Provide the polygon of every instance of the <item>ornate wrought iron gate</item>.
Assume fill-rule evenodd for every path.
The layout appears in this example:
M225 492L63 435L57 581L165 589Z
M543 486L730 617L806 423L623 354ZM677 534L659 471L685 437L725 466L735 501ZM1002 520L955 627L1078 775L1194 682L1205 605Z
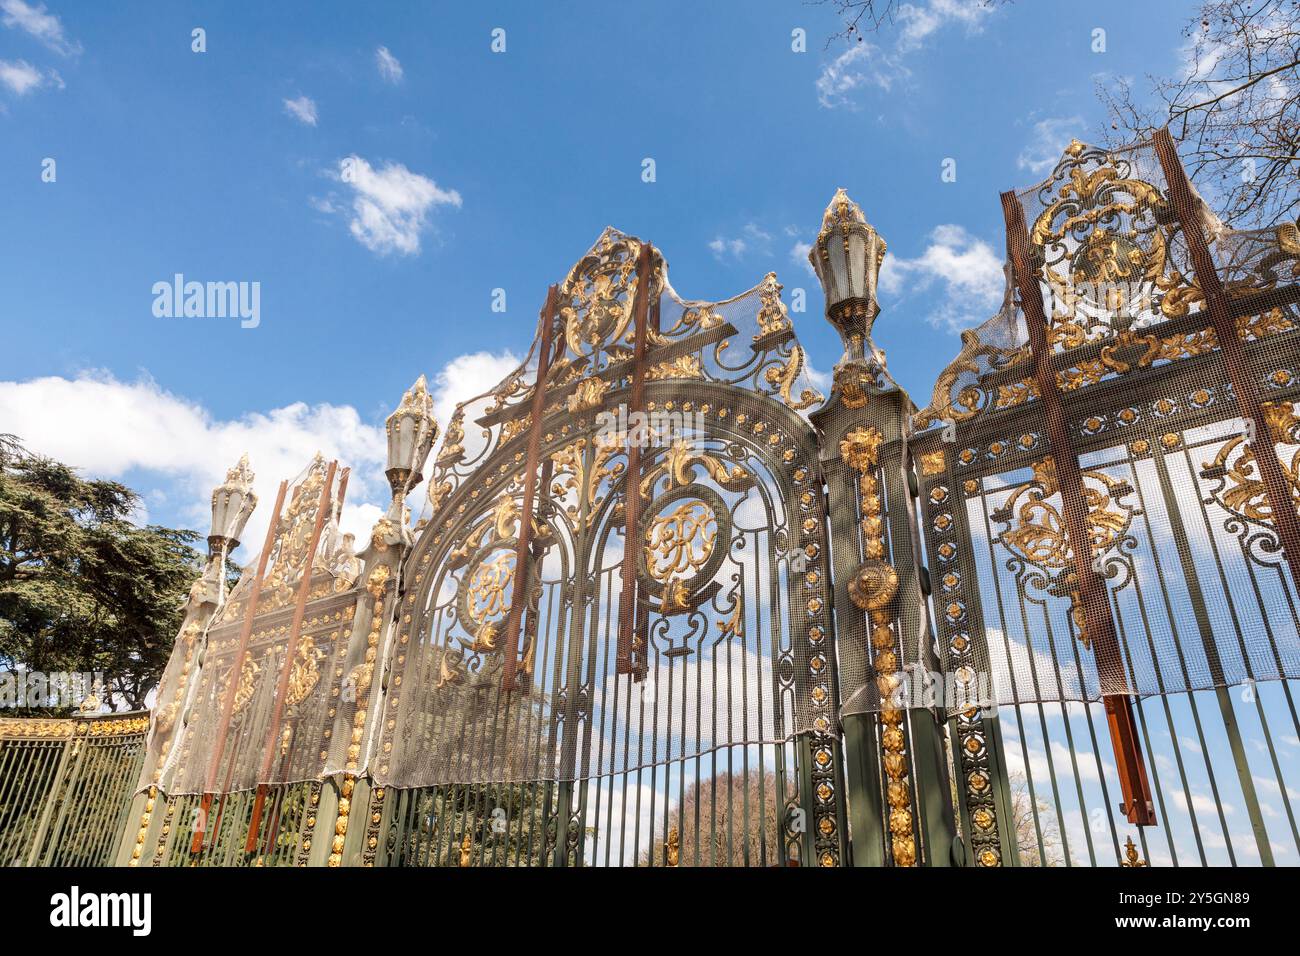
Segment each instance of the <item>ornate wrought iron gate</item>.
M530 361L496 391L457 410L431 478L433 521L411 554L412 576L383 714L375 779L387 789L383 862L464 865L834 865L843 858L842 774L835 728L835 664L826 561L826 523L815 433L799 412L821 398L799 381L803 360L774 279L726 303L684 302L671 290L658 252L610 229L550 296Z
M421 379L388 421L392 505L360 552L336 530L347 474L317 459L276 503L265 546L232 596L223 594L219 569L253 505L245 462L214 495L213 563L196 588L159 700L119 862L134 865L752 866L1289 863L1300 853L1295 817L1300 535L1300 235L1294 225L1250 234L1225 230L1188 186L1166 136L1116 152L1072 144L1047 181L1002 198L1008 234L1007 296L997 316L969 331L923 411L893 381L871 336L885 243L843 191L831 201L811 256L844 347L828 398L814 390L775 276L723 303L680 299L656 249L610 229L548 295L529 357L494 390L457 408L430 467L426 513L412 529L403 509L435 442L431 399Z

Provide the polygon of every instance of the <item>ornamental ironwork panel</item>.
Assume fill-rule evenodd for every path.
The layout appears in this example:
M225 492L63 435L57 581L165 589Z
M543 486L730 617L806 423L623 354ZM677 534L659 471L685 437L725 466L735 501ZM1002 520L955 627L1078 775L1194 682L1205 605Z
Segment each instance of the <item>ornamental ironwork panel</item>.
M774 276L743 295L721 303L685 302L671 289L660 254L647 248L648 268L637 269L643 243L609 229L571 272L541 320L553 323L554 354L541 357L540 332L528 363L490 394L457 408L429 480L431 511L412 552L371 772L395 806L386 860L395 863L547 865L780 865L841 863L843 821L835 729L836 678L827 572L825 511L815 432L800 412L822 399L803 377L803 360ZM637 296L646 296L643 359L636 361ZM526 602L518 636L509 635L512 603L520 593ZM524 521L532 521L522 573L519 540ZM535 513L525 516L524 493L536 481ZM544 390L540 423L530 422L537 387ZM628 534L629 496L635 496L637 528ZM634 607L624 614L630 577ZM537 433L535 460L527 438Z
M1003 198L1009 225L1008 292L1000 313L962 336L962 352L940 377L930 406L915 415L913 439L939 648L960 695L949 704L964 823L982 864L997 865L1011 843L996 847L980 833L1006 821L989 818L996 795L1015 817L1014 853L1024 865L1127 864L1126 842L1138 833L1142 858L1156 864L1283 862L1298 851L1286 739L1295 737L1294 679L1300 674L1297 604L1297 399L1300 250L1293 226L1244 234L1224 228L1187 185L1166 134L1115 152L1073 143L1045 182ZM1016 223L1028 237L1020 267L1016 262ZM996 745L992 778L980 759L990 741ZM997 721L996 742L978 728L986 719ZM1034 322L1045 323L1042 350L1034 345ZM1080 536L1070 534L1073 497ZM1054 402L1063 427L1052 425Z

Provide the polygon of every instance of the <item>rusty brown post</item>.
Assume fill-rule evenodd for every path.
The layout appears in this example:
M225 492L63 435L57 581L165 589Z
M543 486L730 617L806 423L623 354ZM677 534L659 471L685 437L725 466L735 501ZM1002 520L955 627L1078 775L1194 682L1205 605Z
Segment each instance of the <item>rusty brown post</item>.
M1129 695L1114 689L1125 685L1125 665L1118 642L1105 585L1094 566L1087 506L1078 458L1070 440L1068 426L1047 336L1048 325L1038 281L1032 272L1029 239L1023 209L1014 191L1001 194L1011 263L1027 327L1036 380L1063 506L1062 511L1084 613L1086 630L1096 658L1110 734L1116 760L1124 802L1122 809L1130 823L1140 826L1155 825L1154 808Z
M616 674L634 674L633 658L634 633L637 629L637 567L639 551L641 458L640 440L644 435L633 435L629 428L624 504L625 543L622 570L622 591L619 610L619 632L616 649ZM635 324L632 381L628 415L629 421L635 413L644 411L644 388L647 320L650 294L651 245L642 243L637 268L637 288L633 311Z
M1202 291L1224 363L1242 418L1253 422L1254 438L1248 444L1259 467L1277 532L1296 584L1300 586L1300 517L1291 499L1289 483L1277 456L1269 425L1264 415L1257 388L1236 323L1233 318L1198 215L1199 205L1193 193L1167 128L1162 128L1154 135L1154 146L1168 185L1170 201L1181 225L1192 262L1196 282Z
M331 505L331 495L338 462L330 461L321 493L296 599L295 609L276 688L271 721L264 747L264 752L257 779L257 791L244 852L253 853L257 846L257 836L267 787L265 781L269 774L276 749L290 675L299 640L309 594L315 558L323 528Z
M516 559L511 600L502 652L505 656L501 686L504 691L515 691L523 606L527 599L527 584L534 503L534 491L538 470L546 378L550 368L552 331L559 289L553 284L549 289L543 310L537 374L532 400L531 415L519 526L516 544Z
M200 826L195 830L191 848L193 854L202 850L203 831L211 805L214 786L231 721L235 693L246 655L270 553L273 544L288 485L287 481L281 481L250 593L225 700L223 704L201 801Z

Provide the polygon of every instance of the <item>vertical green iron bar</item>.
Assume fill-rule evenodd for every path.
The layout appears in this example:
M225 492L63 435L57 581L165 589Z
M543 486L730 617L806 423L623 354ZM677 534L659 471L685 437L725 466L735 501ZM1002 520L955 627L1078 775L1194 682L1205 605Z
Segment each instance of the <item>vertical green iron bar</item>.
M1156 473L1165 503L1166 518L1182 565L1183 578L1200 638L1215 687L1217 701L1224 724L1261 860L1266 865L1274 865L1272 851L1231 701L1224 686L1224 673L1197 569L1186 557L1192 553L1190 541L1163 454L1157 452L1154 457ZM1199 735L1200 725L1198 716L1197 725ZM1231 841L1225 831L1225 840ZM1181 648L1178 655L1182 663Z
M66 771L74 738L59 741L59 752L56 760L46 760L39 787L34 791L37 796L39 811L29 815L29 820L24 824L21 842L27 849L27 855L23 865L33 865L36 850L37 836L43 832L48 823L48 816L51 812L58 787Z
M1256 686L1253 696L1258 716L1264 731L1264 735L1271 764L1279 790L1280 797L1292 832L1293 840L1296 849L1300 851L1300 830L1297 830L1295 815L1287 792L1286 785L1262 700L1262 695Z

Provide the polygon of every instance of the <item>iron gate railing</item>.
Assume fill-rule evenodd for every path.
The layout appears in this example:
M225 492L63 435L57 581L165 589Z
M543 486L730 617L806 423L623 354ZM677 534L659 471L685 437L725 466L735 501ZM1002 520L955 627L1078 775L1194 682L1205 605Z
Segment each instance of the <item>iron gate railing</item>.
M0 719L0 866L100 866L109 864L121 833L142 762L148 718L144 712L66 718Z
M935 617L949 673L987 678L997 712L957 714L952 724L962 822L981 862L1035 865L1296 863L1300 845L1295 820L1297 734L1294 679L1300 672L1295 568L1300 556L1294 521L1300 488L1296 402L1300 397L1300 244L1293 224L1249 234L1223 228L1188 187L1166 132L1153 141L1113 152L1073 143L1047 181L1004 199L1011 266L1007 302L997 317L963 335L963 352L939 380L931 406L916 416L914 441Z

